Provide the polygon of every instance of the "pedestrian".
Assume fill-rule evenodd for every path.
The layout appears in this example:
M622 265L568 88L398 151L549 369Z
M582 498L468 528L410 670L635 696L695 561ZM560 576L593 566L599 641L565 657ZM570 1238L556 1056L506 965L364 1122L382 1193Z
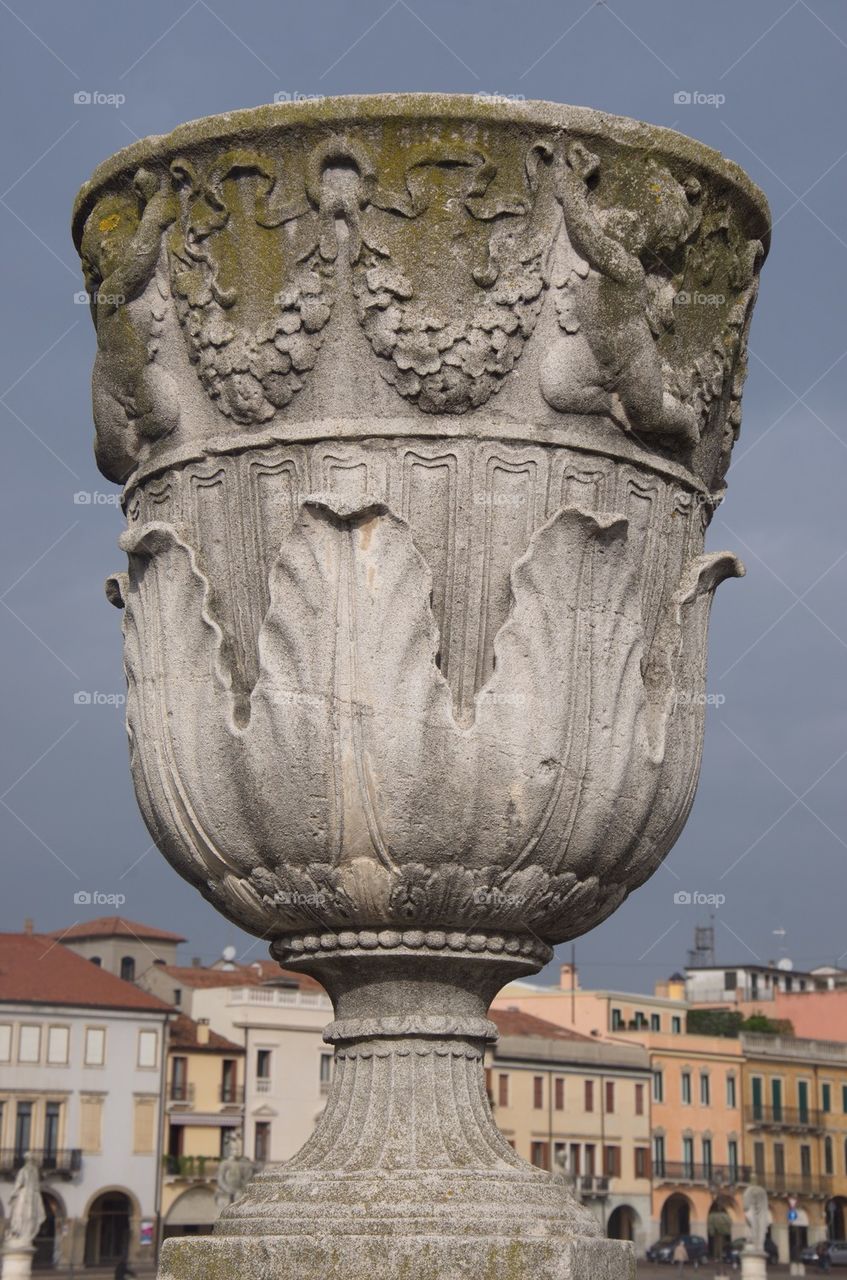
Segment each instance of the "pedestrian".
M831 1260L829 1254L828 1241L820 1241L816 1247L817 1265L819 1271L827 1273L831 1270Z
M675 1245L672 1256L672 1261L676 1265L678 1273L681 1273L685 1264L688 1260L688 1253L684 1241L681 1237Z

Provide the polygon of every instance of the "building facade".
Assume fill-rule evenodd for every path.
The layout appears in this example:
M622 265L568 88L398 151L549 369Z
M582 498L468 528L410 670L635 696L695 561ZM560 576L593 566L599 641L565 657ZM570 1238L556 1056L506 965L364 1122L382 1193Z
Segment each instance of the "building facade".
M187 940L178 934L117 916L109 916L78 923L48 935L54 940L110 973L132 983L154 963L175 963L178 946Z
M649 995L603 990L582 989L576 967L569 963L561 965L559 985L543 986L523 981L511 983L496 997L493 1007L518 1009L561 1026L569 1027L585 1035L604 1035L629 1030L639 1030L682 1035L685 1031L687 1007L684 982L664 985L660 994Z
M567 1173L581 1201L592 1210L607 1235L633 1241L639 1254L647 1247L651 1209L649 1099L650 1076L648 1055L641 1046L613 1044L568 1030L516 1010L493 1009L491 1015L501 1035L498 1044L487 1054L487 1083L496 1123L518 1154L541 1168Z
M26 934L0 934L0 1214L5 1222L13 1181L27 1151L34 1151L41 1173L45 1220L35 1243L37 1267L112 1266L122 1257L153 1260L160 1212L161 1110L167 1024L171 1012L164 1003L66 949L50 937Z

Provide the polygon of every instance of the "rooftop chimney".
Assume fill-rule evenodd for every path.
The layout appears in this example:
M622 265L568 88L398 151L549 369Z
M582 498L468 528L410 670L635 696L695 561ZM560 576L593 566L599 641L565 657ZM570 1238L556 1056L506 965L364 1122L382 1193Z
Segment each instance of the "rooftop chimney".
M30 918L26 918L24 921L24 933L30 936L33 934L34 926L34 921Z
M208 1019L199 1019L197 1023L197 1029L196 1036L198 1045L208 1045L210 1038L210 1028Z
M579 981L578 972L575 964L568 962L560 965L560 989L565 990L579 990Z

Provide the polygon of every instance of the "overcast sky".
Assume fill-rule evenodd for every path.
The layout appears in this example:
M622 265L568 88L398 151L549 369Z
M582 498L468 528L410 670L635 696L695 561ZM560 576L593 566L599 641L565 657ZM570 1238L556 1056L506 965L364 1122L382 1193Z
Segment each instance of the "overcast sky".
M4 148L2 208L4 341L0 353L4 452L0 583L4 728L0 742L0 929L19 930L28 915L45 932L91 915L73 902L78 889L125 895L122 914L187 934L186 955L212 960L229 941L249 960L266 952L223 920L152 851L131 790L122 712L111 705L75 705L76 692L122 693L120 617L104 600L103 581L124 559L116 546L122 518L92 460L89 378L96 342L87 309L73 300L82 285L68 227L74 193L98 162L130 141L200 116L271 101L276 93L332 94L419 90L500 93L586 105L677 128L717 148L744 166L772 202L774 233L753 328L742 434L731 471L729 493L710 530L710 548L736 550L747 564L748 577L720 588L713 615L709 686L722 705L710 707L701 784L692 817L668 864L609 921L576 944L585 984L644 990L684 962L696 923L708 923L708 912L673 902L680 889L726 896L714 913L718 959L726 963L791 955L798 967L847 959L845 928L847 624L847 475L845 298L847 294L847 7L842 0L522 0L197 0L183 8L182 0L0 0ZM123 95L119 105L76 105L75 93ZM719 105L674 102L680 91L723 97ZM78 491L102 496L86 506L73 502Z

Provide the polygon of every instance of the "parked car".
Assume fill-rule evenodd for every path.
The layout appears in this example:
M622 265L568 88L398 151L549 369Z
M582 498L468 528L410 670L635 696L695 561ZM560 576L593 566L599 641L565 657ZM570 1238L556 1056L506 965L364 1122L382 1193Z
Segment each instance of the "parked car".
M842 1240L828 1242L827 1253L831 1266L847 1266L847 1241Z
M728 1263L734 1268L738 1268L740 1264L740 1255L747 1242L745 1238L738 1238L727 1245L724 1254L724 1261ZM779 1254L778 1247L768 1234L764 1242L764 1249L768 1264L773 1265L779 1263Z
M818 1265L822 1255L826 1256L829 1266L847 1266L847 1241L840 1240L836 1241L826 1241L808 1245L801 1250L800 1260L807 1265Z
M819 1249L821 1247L817 1244L807 1244L802 1249L799 1256L799 1260L805 1264L809 1265L813 1265L817 1263L819 1255Z
M695 1235L681 1235L663 1237L648 1248L646 1252L647 1259L652 1262L672 1264L674 1251L678 1242L682 1239L687 1252L689 1262L698 1263L708 1258L708 1243L705 1238Z

